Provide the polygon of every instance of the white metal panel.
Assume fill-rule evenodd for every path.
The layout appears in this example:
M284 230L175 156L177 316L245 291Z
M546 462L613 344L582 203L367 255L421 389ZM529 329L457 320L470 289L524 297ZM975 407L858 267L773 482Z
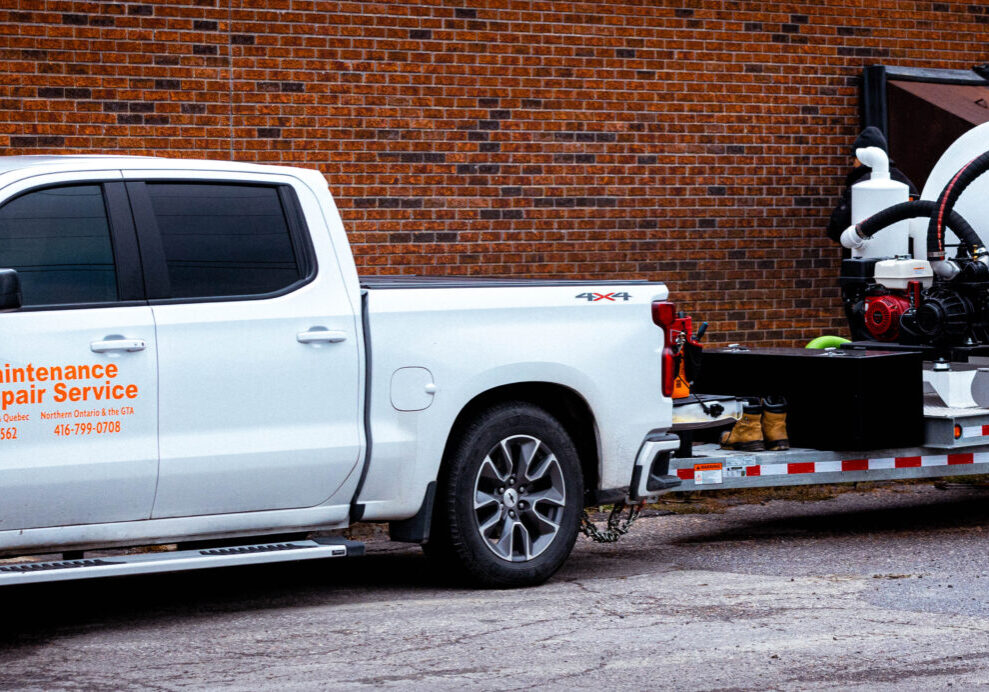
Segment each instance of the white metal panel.
M394 408L400 411L416 411L430 407L436 389L432 375L426 368L410 367L397 369L391 376L391 401Z
M146 519L150 512L157 472L157 382L154 327L150 309L144 306L10 312L0 314L0 366L35 370L34 382L12 382L5 376L0 391L34 391L27 403L0 405L0 490L0 532L61 525ZM5 200L38 186L120 179L119 171L107 170L52 173L44 164L23 169L8 164L0 193ZM73 380L49 377L50 368L71 365L99 366L101 375L111 362L115 367L114 376ZM93 353L90 343L115 334L146 342L144 351ZM40 381L37 368L45 368L46 378ZM111 395L122 394L122 398L106 399L108 385ZM127 385L134 385L133 397L127 397ZM0 157L20 160L34 157Z
M228 514L77 525L20 530L0 531L0 554L14 554L26 552L54 552L58 550L165 543L197 538L224 538L297 532L318 527L325 529L345 528L348 522L349 504L340 504L298 509L232 513Z
M651 302L668 298L666 286L657 283L621 286L588 284L584 285L370 290L372 373L390 373L402 367L425 367L433 374L437 390L432 406L421 412L397 412L391 407L388 378L373 377L371 394L373 451L369 474L360 499L367 504L367 518L394 518L411 515L419 508L427 483L434 479L454 419L471 399L490 389L511 383L538 382L562 385L576 392L592 410L600 447L602 488L628 486L638 449L649 431L668 429L672 422L672 404L662 396L660 352L663 332L651 320ZM628 292L629 299L590 301L577 296L588 293Z
M342 484L360 460L363 445L360 323L337 264L314 192L294 177L233 173L208 174L193 170L124 170L125 179L163 178L288 183L296 190L311 232L319 270L314 281L282 297L259 300L229 300L153 306L159 339L160 399L160 471L154 518L306 507L324 503ZM300 343L296 336L315 327L341 332L347 338L339 343Z
M13 431L17 438L0 439L0 531L37 527L146 519L150 514L157 472L157 387L154 328L150 308L143 306L0 313L0 367L45 369L45 381L0 383L0 390L11 392L33 389L38 403L7 405L0 413L0 438ZM89 345L114 334L145 341L148 346L142 351L94 353ZM116 366L112 377L65 379L67 365L99 365L102 376L107 363ZM52 380L53 366L61 367L62 378ZM106 398L106 386L123 398ZM132 397L126 395L128 386L133 384ZM82 400L82 387L89 387Z

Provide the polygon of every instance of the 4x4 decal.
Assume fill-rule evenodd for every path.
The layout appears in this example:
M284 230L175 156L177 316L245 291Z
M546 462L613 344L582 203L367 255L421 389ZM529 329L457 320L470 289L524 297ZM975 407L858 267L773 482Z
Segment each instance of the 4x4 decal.
M629 293L625 292L598 293L594 292L587 292L576 295L575 299L583 299L589 302L607 301L616 302L619 298L623 301L628 301L631 297Z

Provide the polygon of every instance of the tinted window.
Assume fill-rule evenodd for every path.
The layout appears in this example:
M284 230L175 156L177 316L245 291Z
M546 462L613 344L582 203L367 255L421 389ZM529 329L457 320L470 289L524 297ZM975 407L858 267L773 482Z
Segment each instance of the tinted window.
M14 199L0 207L0 267L16 269L19 275L24 305L33 305L106 302L116 300L118 295L108 220L101 185L80 185L45 189L27 193Z
M219 184L148 183L147 188L161 237L173 297L209 297L268 293L288 286L301 278L299 267L277 189L273 187Z

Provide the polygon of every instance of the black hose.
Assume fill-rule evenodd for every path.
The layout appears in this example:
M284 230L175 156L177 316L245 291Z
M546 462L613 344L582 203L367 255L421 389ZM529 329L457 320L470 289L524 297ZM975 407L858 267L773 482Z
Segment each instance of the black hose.
M938 198L935 208L930 215L930 222L928 228L928 254L939 259L944 257L944 229L946 225L953 228L950 223L951 214L957 200L965 189L976 179L989 169L989 151L972 160L960 169L944 188Z
M879 231L895 223L912 218L925 217L931 217L937 204L929 200L918 200L900 203L884 209L879 212L856 224L856 229L861 237L870 237ZM967 221L957 212L950 210L947 215L947 221L945 225L955 232L963 243L968 247L969 253L973 257L984 251L981 239ZM932 252L931 245L932 238L928 233L928 253ZM937 237L933 239L937 244Z

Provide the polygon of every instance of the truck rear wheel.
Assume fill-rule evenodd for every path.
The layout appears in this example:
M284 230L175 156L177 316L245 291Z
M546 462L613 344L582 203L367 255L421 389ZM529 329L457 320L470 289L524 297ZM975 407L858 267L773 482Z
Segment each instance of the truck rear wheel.
M527 403L517 402L493 406L470 423L457 441L442 475L427 553L475 585L504 588L537 585L552 576L568 557L576 538L583 497L583 482L576 449L563 426L545 410Z

